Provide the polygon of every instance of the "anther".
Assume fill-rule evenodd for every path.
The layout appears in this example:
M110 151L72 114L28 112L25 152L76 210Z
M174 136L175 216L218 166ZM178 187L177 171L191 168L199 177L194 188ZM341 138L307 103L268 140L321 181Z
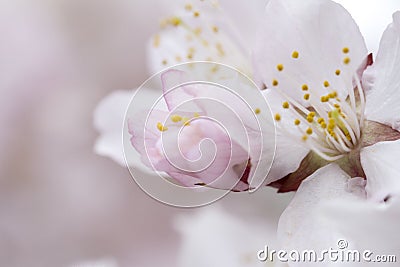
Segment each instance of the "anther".
M299 56L299 52L297 51L293 51L292 56L292 58L297 59Z
M153 42L153 46L156 48L158 48L160 44L160 35L156 34L154 37Z
M276 115L275 113L275 119L276 121L280 121L281 120L281 116L278 112Z
M158 122L157 125L157 129L162 132L169 130L168 129L168 128L164 126L161 122Z
M180 18L176 17L172 17L169 22L174 26L179 26L182 22L182 20Z
M191 11L192 9L192 5L191 4L187 4L186 6L185 4L185 8L187 11Z
M190 124L190 120L189 122L190 119L186 117L183 117L182 119L184 127L185 126L189 126Z
M176 122L174 123L181 121L182 119L182 117L178 115L172 115L171 117L171 121Z
M284 109L288 109L289 108L289 104L286 100L286 102L283 102L282 106Z
M283 64L278 64L276 67L278 71L282 71L284 68Z

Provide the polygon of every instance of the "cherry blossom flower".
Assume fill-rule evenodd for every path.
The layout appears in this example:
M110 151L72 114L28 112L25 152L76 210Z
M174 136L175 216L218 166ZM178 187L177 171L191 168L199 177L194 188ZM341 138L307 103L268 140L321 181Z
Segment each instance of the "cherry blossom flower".
M267 172L257 172L257 164L262 157L261 145L264 141L260 130L263 125L258 120L254 110L262 106L267 108L263 99L257 88L246 83L246 77L231 77L229 73L237 73L233 70L222 72L229 77L225 80L216 78L216 83L208 84L187 84L192 80L204 80L200 78L191 77L188 72L174 69L161 74L163 89L162 100L154 106L144 110L132 109L136 112L128 110L127 115L132 144L140 154L142 162L150 168L160 172L164 172L185 186L205 186L242 191L250 188L250 183L254 175L264 178ZM263 121L268 122L268 113L258 115ZM136 107L135 103L143 103L134 99L131 105ZM211 67L207 63L203 69L207 70ZM264 159L263 163L267 167L268 161ZM176 88L180 83L186 85ZM240 88L232 91L228 88ZM189 69L193 69L192 65L188 65ZM142 95L149 95L145 91ZM270 122L274 121L270 115Z
M249 32L248 28L254 28L261 17L260 7L254 8L256 3L264 5L264 1L255 2L249 5L236 4L231 6L226 3L219 4L213 1L199 2L182 4L174 15L165 17L160 23L160 31L153 36L149 42L147 55L148 67L151 73L157 72L166 67L176 64L189 61L210 61L223 63L234 67L251 76L253 74L250 57L250 40L255 40L254 32ZM121 125L123 125L126 108L135 91L119 91L112 94L101 102L95 113L95 126L102 134L96 142L95 151L100 154L109 156L120 164L125 166L121 136ZM130 159L128 165L146 172L151 171L151 164L143 164L142 162L145 151L139 148L136 141L137 151L125 149L126 157ZM150 100L158 94L154 88L148 88L148 99L143 98L136 108L138 110L151 107ZM249 158L244 156L244 149L240 161L231 163L235 166L235 173L241 173L245 171ZM236 10L244 13L245 17L237 27L234 22L239 22L230 17ZM219 72L216 67L211 67L207 80L217 79ZM160 125L160 130L171 129L167 131L161 131L165 134L170 134L173 128ZM131 123L131 134L133 126L138 130L137 121ZM155 169L166 171L166 164ZM187 175L186 178L180 177L180 181L187 180ZM229 7L227 12L221 7ZM198 180L190 184L200 184ZM249 187L241 186L241 191ZM264 111L263 117L269 112ZM174 175L179 176L175 169ZM260 16L253 16L259 12ZM125 133L125 138L130 135ZM191 125L195 125L199 122L195 122ZM202 141L201 137L196 141Z
M257 67L257 80L266 87L265 94L274 111L278 134L286 140L277 144L278 148L291 145L292 149L284 152L294 152L281 165L282 176L269 176L269 182L273 182L290 173L290 177L283 181L281 191L288 190L287 186L294 186L317 169L334 161L352 177L367 177L369 182L367 188L369 196L382 200L388 195L384 193L374 193L369 188L377 179L366 161L381 151L376 148L387 145L396 145L396 140L400 138L396 106L393 104L396 87L392 85L397 79L391 69L396 58L391 57L392 62L388 62L389 48L387 43L395 42L396 16L394 23L385 33L376 63L366 71L361 82L360 75L370 62L363 39L356 25L346 10L336 3L328 1L309 1L300 6L293 1L271 1L267 7L264 23L254 60ZM268 36L277 36L273 43L265 41ZM334 17L339 19L332 20L327 17ZM328 37L335 35L334 40ZM374 164L379 167L379 161Z
M160 31L149 41L148 64L151 72L182 62L196 60L211 60L232 65L255 79L259 84L266 99L273 109L277 127L277 148L273 165L267 179L267 183L278 188L281 192L297 190L295 197L281 216L278 233L279 240L284 249L313 249L319 251L336 245L340 237L349 240L350 248L369 249L382 253L398 253L399 241L389 241L395 231L395 222L398 217L399 169L396 165L400 135L397 101L399 80L397 76L399 32L399 13L394 13L394 20L384 34L376 61L372 63L359 29L348 12L338 4L327 0L285 1L272 0L267 7L253 57L254 71L249 60L251 45L237 33L217 6L181 5L181 11L163 20ZM200 139L211 138L219 141L220 151L231 149L234 154L234 162L227 164L225 154L223 167L229 166L226 178L234 178L227 183L214 184L215 187L228 188L243 177L243 172L235 172L233 166L247 167L249 153L238 138L233 140L233 148L229 146L223 129L198 119L213 112L194 104L188 113L177 108L177 102L201 96L190 87L171 98L166 93L161 100L162 109L155 112L148 129L154 134L147 141L153 153L151 158L144 159L145 165L167 173L182 184L192 186L213 182L214 176L186 175L177 171L160 152L162 135L172 142L181 128L187 130L182 141L185 155L192 160L198 158ZM96 123L103 134L100 140L103 154L112 156L123 164L120 127L123 123L123 114L133 92L117 92L99 106ZM178 228L189 248L183 251L182 261L187 262L191 254L190 247L197 247L202 232L212 218L216 221L228 220L227 229L243 229L244 225L233 223L234 219L219 212L205 212L203 217L179 221ZM138 159L147 153L140 143L144 138L140 134L139 118L135 115L130 122L130 132L133 136L132 142L139 152L133 164L142 165ZM247 184L241 180L234 190L247 190ZM173 154L173 162L180 162L179 154ZM148 89L150 99L158 94ZM213 175L219 174L223 168L215 168ZM297 263L296 265L307 267L309 263ZM184 168L195 169L200 166L192 165ZM268 128L262 133L268 135Z
M280 174L274 173L267 178L282 191L297 190L295 197L281 217L278 234L283 246L287 249L315 249L319 251L336 245L337 240L344 237L355 247L359 248L366 230L362 227L356 228L354 222L360 222L360 218L367 218L367 214L386 218L398 216L393 207L398 205L400 169L397 165L400 144L399 109L396 103L399 95L399 79L397 67L399 63L400 13L393 14L393 21L384 32L376 60L372 65L363 40L357 26L347 11L339 5L330 1L279 1L271 0L267 7L261 34L254 57L258 82L266 88L265 95L275 114L278 135L276 164L280 166ZM373 218L379 225L366 227L366 229L375 229L387 237L387 233L382 228L394 229L390 221ZM338 214L342 224L348 220L352 227L336 227L341 224L331 214ZM346 205L363 210L360 217L354 214L357 209L352 210ZM398 248L398 244L394 242L382 247L392 252L391 244ZM382 244L383 238L376 233L374 240ZM304 263L293 263L293 266L309 266ZM271 36L275 36L275 42L265 41ZM280 153L286 156L280 158Z

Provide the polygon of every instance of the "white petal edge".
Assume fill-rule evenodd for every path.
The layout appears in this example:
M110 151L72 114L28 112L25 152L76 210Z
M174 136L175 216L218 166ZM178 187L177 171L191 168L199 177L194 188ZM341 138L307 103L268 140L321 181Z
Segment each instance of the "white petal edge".
M130 135L125 127L126 133L123 134L124 128L124 119L129 105L137 89L134 90L122 90L116 91L105 97L98 105L94 113L94 126L99 131L100 135L96 141L94 148L95 152L100 155L105 156L110 158L122 166L127 166L124 153L126 153L126 158L128 158L130 167L134 167L146 173L154 173L151 169L147 168L141 161L141 155L131 146L124 149L123 142L123 138L126 138L125 143L130 144ZM151 105L143 99L141 102L137 101L135 103L140 106L135 106L135 110L148 109ZM151 100L160 95L156 90L145 88L141 88L142 92L145 90ZM144 97L143 92L140 96Z
M366 115L367 119L382 123L392 127L393 129L400 130L400 72L400 12L396 12L393 16L393 23L388 26L383 35L381 40L379 49L375 63L367 69L363 77L363 81L367 93L366 96Z
M399 163L400 155L400 140L392 141L380 142L368 147L363 148L360 155L362 166L367 177L367 184L366 189L368 198L374 201L381 202L388 198L395 196L400 196L400 167Z
M97 154L109 157L121 165L126 166L123 151L122 135L123 131L123 121L128 106L133 95L133 92L129 90L119 90L121 91L116 91L105 97L98 105L94 113L94 126L99 131L100 135L96 141L94 149Z

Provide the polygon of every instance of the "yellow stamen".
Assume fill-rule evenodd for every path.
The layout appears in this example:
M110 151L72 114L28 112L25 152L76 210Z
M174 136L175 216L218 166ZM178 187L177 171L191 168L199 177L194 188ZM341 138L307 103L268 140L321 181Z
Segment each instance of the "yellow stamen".
M158 34L157 33L154 37L153 42L153 46L156 48L158 48L160 44L160 35Z
M282 71L284 68L283 64L278 64L276 67L278 71Z
M294 122L294 124L298 126L299 124L300 126L300 122L301 123L299 119L295 119Z
M192 9L192 5L191 4L187 4L186 6L185 4L185 8L187 11L191 11Z
M281 116L278 112L276 115L275 113L275 119L276 121L280 121L281 120Z
M174 123L181 121L182 119L182 117L178 115L172 115L171 117L171 121L176 122Z
M202 31L203 30L199 27L194 29L194 34L196 35L200 35Z
M278 82L275 78L272 82L273 87L274 86L277 86L278 84Z
M258 108L257 108L254 110L255 114L260 114L261 112L262 111Z
M212 73L216 73L218 71L219 67L220 66L216 65L212 67L211 70Z
M309 100L310 96L310 94L304 94L303 98L306 100Z
M323 85L325 86L323 87L329 87L330 85L328 81L324 81Z
M182 20L180 18L176 17L172 17L169 21L169 23L173 25L174 26L178 26L182 24Z
M346 54L350 52L348 51L350 51L348 47L344 47L342 50L342 52Z
M184 127L185 126L189 126L190 124L190 120L189 122L190 119L186 117L183 117L182 119Z
M219 29L217 26L213 26L212 30L213 30L214 33L218 33Z
M303 135L302 140L305 141L309 138L308 137L307 135Z
M330 98L334 98L337 97L337 93L338 92L334 91L328 94L329 99Z
M335 72L336 75L339 76L341 72L338 68Z
M193 13L194 17L199 17L200 15L201 14L197 11L196 11Z
M305 91L309 90L308 89L308 85L307 84L303 84L302 86L302 90Z
M293 51L292 56L292 58L297 59L299 56L299 52L297 51Z
M306 131L307 134L310 135L314 132L313 131L312 128L308 128Z
M224 50L221 44L219 43L217 43L216 46L216 48L220 56L224 56L225 54Z
M282 106L284 109L288 109L289 107L289 103L287 102L283 102Z
M169 130L168 129L168 128L164 126L161 122L158 122L157 125L157 129L162 132Z
M350 63L350 58L349 57L345 57L343 60L343 63L347 65L348 64Z
M329 97L323 96L321 96L321 100L320 98L321 102L324 102L322 103L327 102L329 101Z

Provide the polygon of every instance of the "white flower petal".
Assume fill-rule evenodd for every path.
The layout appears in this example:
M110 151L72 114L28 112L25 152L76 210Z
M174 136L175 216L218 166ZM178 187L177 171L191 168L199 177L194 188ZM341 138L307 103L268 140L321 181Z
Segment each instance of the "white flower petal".
M166 19L164 25L159 33L154 35L148 46L148 64L151 72L155 73L167 67L184 62L193 61L212 61L226 64L237 68L247 74L251 74L251 70L248 47L244 48L241 39L241 35L236 32L236 28L231 24L229 19L217 5L207 1L187 5L182 11L169 18Z
M397 130L400 130L400 105L398 104L400 101L400 44L400 12L396 12L393 16L393 23L389 25L384 34L381 41L379 51L375 63L366 70L363 79L367 93L366 100L366 116L368 119L386 124Z
M94 124L96 128L100 133L95 145L95 151L97 154L109 157L121 165L126 167L126 163L124 155L123 138L123 133L124 117L135 91L129 90L122 90L114 92L102 100L99 104L94 113ZM125 153L127 153L127 157L130 161L128 165L136 167L143 171L148 172L151 170L143 165L140 159L140 154L135 149L130 147L125 149ZM149 100L152 100L160 94L155 90L144 88L140 90L147 90ZM136 106L135 110L147 109L152 105L145 101L135 101L136 104L140 103L144 106ZM127 131L124 136L129 139L129 134ZM130 143L130 141L126 139L125 143ZM145 94L141 94L142 98Z
M353 201L360 198L358 190L350 188L354 183L349 184L349 176L345 173L334 163L320 169L308 178L302 182L292 201L282 215L279 222L278 233L278 237L283 247L286 251L290 251L294 249L300 251L312 249L318 254L323 250L335 247L339 239L345 237L341 233L332 228L329 222L321 216L325 206L338 199L344 199L349 202ZM290 266L309 266L310 262L298 262Z
M274 160L266 181L268 183L276 181L290 173L295 171L299 166L303 158L307 155L310 150L306 147L301 139L303 134L297 130L298 126L294 126L294 120L296 119L290 111L282 108L282 103L284 100L274 89L263 91L273 113L274 114L279 113L282 117L281 121L276 122L277 126L275 131L271 132L267 130L266 135L272 135L276 132L276 147ZM272 149L269 149L270 153L273 152ZM264 152L268 154L268 151Z
M360 64L367 55L367 51L360 31L348 12L339 4L326 0L309 0L303 1L291 0L287 1L271 0L267 6L258 42L254 53L255 75L258 84L264 84L269 88L274 87L273 80L278 80L278 87L293 98L304 103L302 85L306 83L312 92L310 100L319 101L321 95L325 94L329 91L324 87L324 82L328 81L330 85L328 89L337 91L341 97L347 95L347 90L352 87L352 77ZM350 58L349 64L343 64L346 57ZM279 63L283 65L283 70L278 70ZM335 74L337 69L342 70L340 75ZM349 49L348 53L342 52L345 47ZM298 51L298 58L294 55Z
M94 113L94 124L96 128L100 133L100 135L95 144L95 150L98 154L109 157L121 165L125 166L125 161L123 153L122 134L124 116L133 94L133 91L115 91L100 102L97 107Z
M376 201L383 201L385 198L400 195L400 169L399 165L400 151L400 140L392 141L380 142L372 146L366 147L361 150L361 163L367 178L367 183L366 190L369 198Z

